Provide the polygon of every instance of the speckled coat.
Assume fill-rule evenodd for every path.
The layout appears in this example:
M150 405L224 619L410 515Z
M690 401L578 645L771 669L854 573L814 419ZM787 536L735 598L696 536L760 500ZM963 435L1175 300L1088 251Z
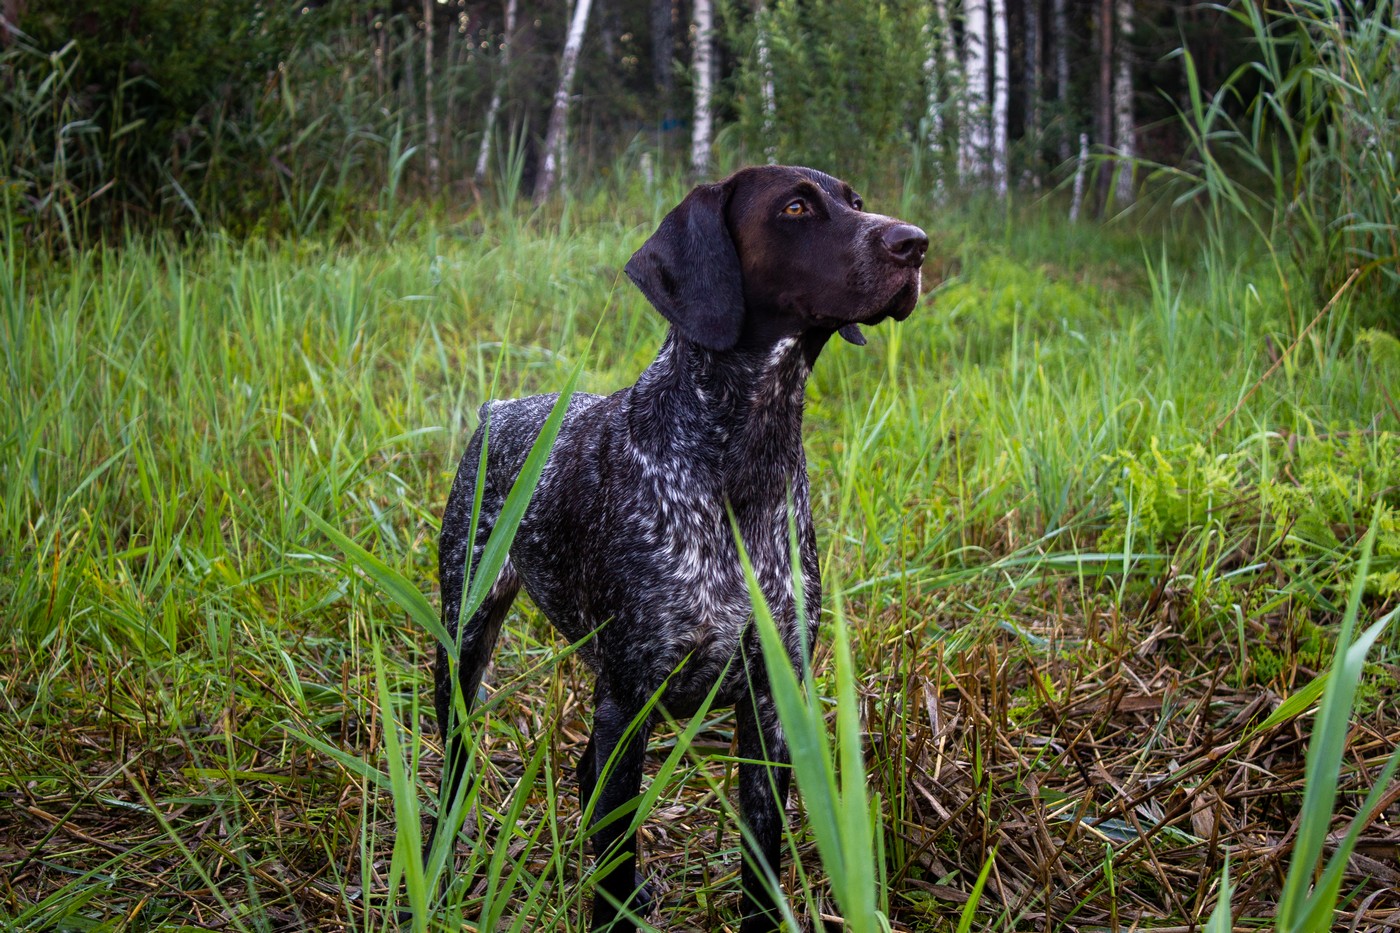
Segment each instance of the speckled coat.
M927 242L919 228L865 212L847 184L808 169L761 167L691 193L628 264L627 272L672 325L659 354L634 385L608 396L575 395L500 575L480 609L457 630L468 558L474 567L508 492L558 396L550 395L487 403L460 465L442 520L440 567L444 622L461 646L456 680L470 707L505 615L521 585L566 639L585 642L579 652L597 677L594 730L578 770L583 800L597 794L594 822L638 793L647 728L626 732L655 693L671 715L691 715L722 676L718 702L737 708L740 758L786 764L789 753L772 703L730 518L731 513L794 664L814 638L821 593L801 431L805 382L820 351L835 332L863 344L856 324L907 316L918 299L918 270ZM779 866L782 809L791 769L740 765L740 808L751 838L742 875L742 929L748 933L779 925L767 874ZM620 820L592 834L598 857L622 855L621 864L597 882L593 928L632 929L628 912L645 915L651 898L635 869L635 838ZM461 730L454 728L452 663L439 647L435 706L450 748L446 787L455 793L466 765ZM470 540L471 513L484 437L487 467L475 541ZM801 556L795 573L790 553L794 528Z

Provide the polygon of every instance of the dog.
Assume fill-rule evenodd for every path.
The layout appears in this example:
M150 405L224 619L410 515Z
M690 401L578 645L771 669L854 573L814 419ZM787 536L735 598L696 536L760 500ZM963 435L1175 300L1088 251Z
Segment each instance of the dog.
M864 345L860 326L907 318L920 298L920 269L929 241L921 228L867 211L849 184L809 168L763 165L692 190L626 264L625 272L671 326L657 357L633 385L609 396L574 395L503 567L478 611L458 625L468 559L474 570L508 493L557 398L556 394L487 403L459 467L442 519L439 557L444 624L460 646L455 687L470 710L508 608L522 586L561 634L574 643L597 679L593 731L576 770L581 803L594 800L591 840L599 866L609 866L596 883L591 929L630 930L651 910L651 895L636 868L636 837L625 819L604 820L639 794L653 696L671 715L691 716L718 684L716 703L737 708L740 813L747 831L740 908L742 933L777 929L780 918L769 879L777 877L790 766L754 626L752 605L735 540L736 528L794 665L801 665L815 635L821 592L802 433L804 385L819 354L834 334ZM446 646L438 646L435 669L435 709L447 746L443 800L453 801L466 772L466 744L454 712L453 670ZM474 538L472 514L485 433L486 461ZM796 576L791 543L797 540Z

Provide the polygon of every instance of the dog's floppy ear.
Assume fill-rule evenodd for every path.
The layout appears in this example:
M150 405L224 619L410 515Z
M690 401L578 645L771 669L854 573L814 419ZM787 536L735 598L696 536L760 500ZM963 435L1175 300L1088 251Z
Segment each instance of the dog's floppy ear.
M742 328L744 308L741 267L724 219L729 193L727 184L699 185L665 217L656 231L630 259L624 271L662 315L688 339L713 351L728 350L737 343Z

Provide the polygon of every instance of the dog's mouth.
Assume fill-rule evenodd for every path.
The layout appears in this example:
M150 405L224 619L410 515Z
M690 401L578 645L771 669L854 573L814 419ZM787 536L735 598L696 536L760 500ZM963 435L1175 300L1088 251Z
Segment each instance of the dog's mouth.
M867 345L867 340L861 329L861 325L874 326L887 318L902 321L909 317L919 300L921 276L918 269L914 269L913 274L885 305L869 317L842 325L836 332L846 341L857 346Z

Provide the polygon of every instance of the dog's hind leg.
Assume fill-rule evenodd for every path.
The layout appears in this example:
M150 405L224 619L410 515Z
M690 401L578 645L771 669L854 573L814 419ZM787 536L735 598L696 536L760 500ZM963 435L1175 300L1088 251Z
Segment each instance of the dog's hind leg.
M463 601L469 593L468 581L475 579L486 544L496 524L504 498L488 475L481 497L476 503L477 470L470 468L479 462L484 432L479 430L470 442L444 512L439 547L439 575L442 596L444 629L456 641L456 665L448 645L439 644L436 649L434 702L445 755L440 811L427 838L425 852L430 852L440 826L457 801L467 769L468 749L463 712L472 708L505 617L520 587L520 579L510 559L505 561L482 602L467 617L463 617Z
M461 626L457 639L459 648L455 679L447 646L439 644L436 651L434 696L437 718L445 749L445 766L439 815L427 840L429 850L441 822L456 800L467 770L468 744L464 726L453 698L453 679L463 700L462 709L469 712L475 702L481 682L505 617L520 587L520 580L508 559L481 605ZM463 597L460 588L453 598L445 597L444 616L449 634L457 629L456 618Z

